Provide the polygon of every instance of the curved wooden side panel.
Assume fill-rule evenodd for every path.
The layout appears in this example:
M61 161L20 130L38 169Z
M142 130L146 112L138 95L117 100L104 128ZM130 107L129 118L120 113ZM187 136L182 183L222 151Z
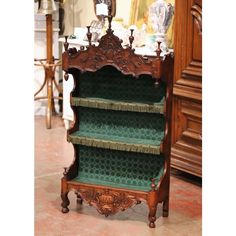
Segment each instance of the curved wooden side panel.
M64 170L64 174L63 172L64 178L68 181L73 179L78 175L79 163L78 158L79 158L78 154L76 150L75 145L73 145L74 151L74 159L71 165L67 168L65 166Z
M165 76L164 80L166 81L167 85L165 104L165 121L166 125L165 130L165 135L163 143L163 152L165 156L165 165L164 170L163 177L160 181L157 189L159 193L158 197L158 201L161 202L165 201L164 202L169 200L169 196L170 174L170 160L171 146L172 124L172 106L173 84L173 65L174 61L173 57L170 56L165 59L162 69L163 67L163 76ZM167 213L168 211L168 206L167 208Z

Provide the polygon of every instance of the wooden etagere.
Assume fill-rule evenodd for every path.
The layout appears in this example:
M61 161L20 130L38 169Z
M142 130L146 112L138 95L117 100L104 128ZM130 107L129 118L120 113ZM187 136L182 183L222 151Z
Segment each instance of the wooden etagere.
M171 129L172 82L173 64L173 58L169 55L161 57L160 43L158 43L157 56L153 57L136 55L132 46L134 38L131 30L130 45L126 48L122 48L122 41L114 35L111 26L112 17L108 16L109 26L105 35L100 39L98 47L91 44L91 34L88 26L88 34L89 46L85 48L69 48L66 36L65 49L62 62L66 81L69 73L73 75L75 85L71 95L71 106L74 112L75 121L73 127L68 130L67 140L73 144L75 155L74 161L69 168L65 168L64 175L61 181L62 212L67 214L69 202L68 195L69 191L74 190L78 197L78 203L84 201L97 208L98 212L107 216L126 209L143 201L147 203L149 210L149 227L155 227L157 203L163 204L163 216L167 218L169 210L170 155Z

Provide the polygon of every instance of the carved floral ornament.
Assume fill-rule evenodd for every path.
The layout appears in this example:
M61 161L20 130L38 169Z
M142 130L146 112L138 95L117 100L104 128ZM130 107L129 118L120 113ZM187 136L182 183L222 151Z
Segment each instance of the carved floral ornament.
M118 212L119 211L123 211L127 209L136 204L140 203L139 199L138 201L134 196L129 195L126 193L119 192L113 191L106 189L107 190L96 191L92 189L90 190L86 189L88 190L80 190L79 192L84 200L90 205L91 205L95 206L99 213L105 215L105 216L112 215Z
M160 44L158 44L157 57L153 58L145 58L139 55L136 55L131 47L123 48L121 44L122 42L118 37L114 35L112 30L107 32L101 39L98 46L92 45L88 46L86 50L78 50L75 48L68 48L67 38L66 41L65 49L69 55L63 54L63 68L66 72L70 68L74 67L79 69L83 72L88 70L91 71L95 71L101 68L106 65L110 65L114 66L124 74L131 74L136 77L142 74L147 74L151 75L158 81L160 78L160 68L161 60L164 60L160 56Z

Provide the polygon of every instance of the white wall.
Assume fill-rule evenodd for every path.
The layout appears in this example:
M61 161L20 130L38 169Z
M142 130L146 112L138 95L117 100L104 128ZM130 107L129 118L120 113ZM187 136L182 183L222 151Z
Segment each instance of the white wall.
M129 21L131 8L131 0L117 0L116 3L116 17L114 18L122 18L125 20L123 21L125 25L129 25Z
M73 23L75 27L84 27L89 26L92 20L96 20L97 18L94 11L94 5L93 0L67 0L64 5L64 7L66 12L65 17L66 27L64 35L69 35L73 33ZM117 0L116 3L116 14L115 18L122 18L124 23L124 24L128 25L130 16L131 0ZM73 19L73 5L74 7L74 22Z

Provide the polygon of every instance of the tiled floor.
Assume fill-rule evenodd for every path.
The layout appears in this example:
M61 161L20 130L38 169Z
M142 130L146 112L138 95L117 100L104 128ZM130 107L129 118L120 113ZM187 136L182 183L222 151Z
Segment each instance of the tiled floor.
M66 132L61 117L54 117L52 121L52 129L48 130L45 126L45 117L39 116L35 118L35 235L38 236L131 236L155 236L153 235L164 236L197 236L201 235L202 191L200 179L191 176L172 169L171 179L170 200L170 213L168 218L161 218L161 205L157 214L156 229L150 229L147 224L147 216L148 212L146 204L141 204L110 217L106 218L98 213L94 208L84 204L82 206L76 204L76 197L74 193L69 193L70 204L69 206L70 212L67 214L61 214L60 181L63 171L63 167L68 167L71 163L73 159L73 148L71 144L66 142Z

